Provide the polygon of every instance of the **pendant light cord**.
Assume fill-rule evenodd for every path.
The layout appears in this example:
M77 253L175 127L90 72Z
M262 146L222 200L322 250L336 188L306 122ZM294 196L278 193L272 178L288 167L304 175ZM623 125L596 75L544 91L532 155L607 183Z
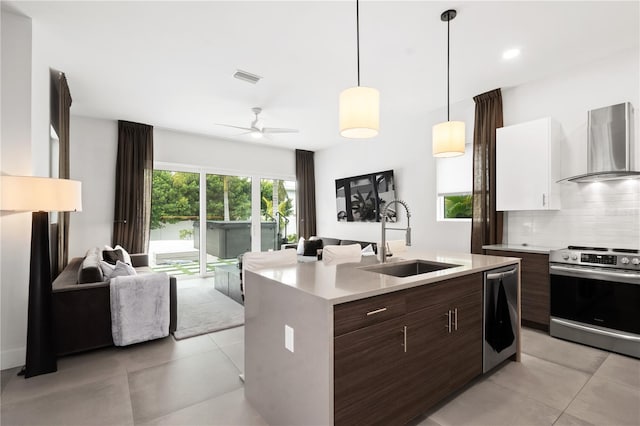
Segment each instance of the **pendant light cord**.
M357 32L357 85L359 88L360 84L360 66L359 45L359 0L356 0L356 10Z
M450 25L451 17L447 21L447 121L450 122L450 113L449 115L450 103L449 79L450 71Z

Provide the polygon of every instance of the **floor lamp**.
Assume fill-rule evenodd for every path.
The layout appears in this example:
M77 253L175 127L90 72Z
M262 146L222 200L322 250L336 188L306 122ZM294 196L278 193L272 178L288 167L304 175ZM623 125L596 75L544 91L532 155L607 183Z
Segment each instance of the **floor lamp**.
M27 378L57 371L57 362L52 323L52 287L49 248L49 211L81 211L81 182L72 180L25 176L0 176L1 188L1 211L32 212L32 222L29 287L26 357L25 366L21 372Z

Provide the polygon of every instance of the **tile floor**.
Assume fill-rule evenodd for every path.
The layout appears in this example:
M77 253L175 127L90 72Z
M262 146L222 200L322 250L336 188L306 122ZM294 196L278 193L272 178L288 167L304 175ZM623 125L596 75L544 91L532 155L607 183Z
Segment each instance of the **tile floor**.
M0 422L3 426L18 425L260 425L266 424L245 400L242 382L237 378L244 364L243 342L245 329L240 327L179 341L169 338L125 348L109 348L60 359L58 372L25 380L15 375L17 369L2 371L1 415ZM640 425L640 360L635 359L555 339L534 330L523 329L523 362L506 364L491 374L483 377L421 418L411 422L413 426L484 425Z

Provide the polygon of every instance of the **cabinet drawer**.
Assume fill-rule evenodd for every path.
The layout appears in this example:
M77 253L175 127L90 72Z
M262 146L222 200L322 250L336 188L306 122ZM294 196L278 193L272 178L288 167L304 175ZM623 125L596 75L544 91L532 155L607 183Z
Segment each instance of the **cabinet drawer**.
M393 318L404 315L406 311L405 292L394 293L383 295L346 303L334 306L334 337Z
M431 285L427 285L415 288L407 291L407 312L413 312L422 309L441 304L446 304L453 300L475 292L482 292L482 273L476 273L465 276L454 278Z

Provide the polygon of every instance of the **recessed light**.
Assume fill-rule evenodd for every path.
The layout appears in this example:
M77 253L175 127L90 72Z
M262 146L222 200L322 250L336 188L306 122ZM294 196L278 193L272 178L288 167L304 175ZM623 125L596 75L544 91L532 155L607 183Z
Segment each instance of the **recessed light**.
M508 60L512 59L520 55L520 49L514 48L515 49L510 49L503 52L503 56L502 54L503 59Z

